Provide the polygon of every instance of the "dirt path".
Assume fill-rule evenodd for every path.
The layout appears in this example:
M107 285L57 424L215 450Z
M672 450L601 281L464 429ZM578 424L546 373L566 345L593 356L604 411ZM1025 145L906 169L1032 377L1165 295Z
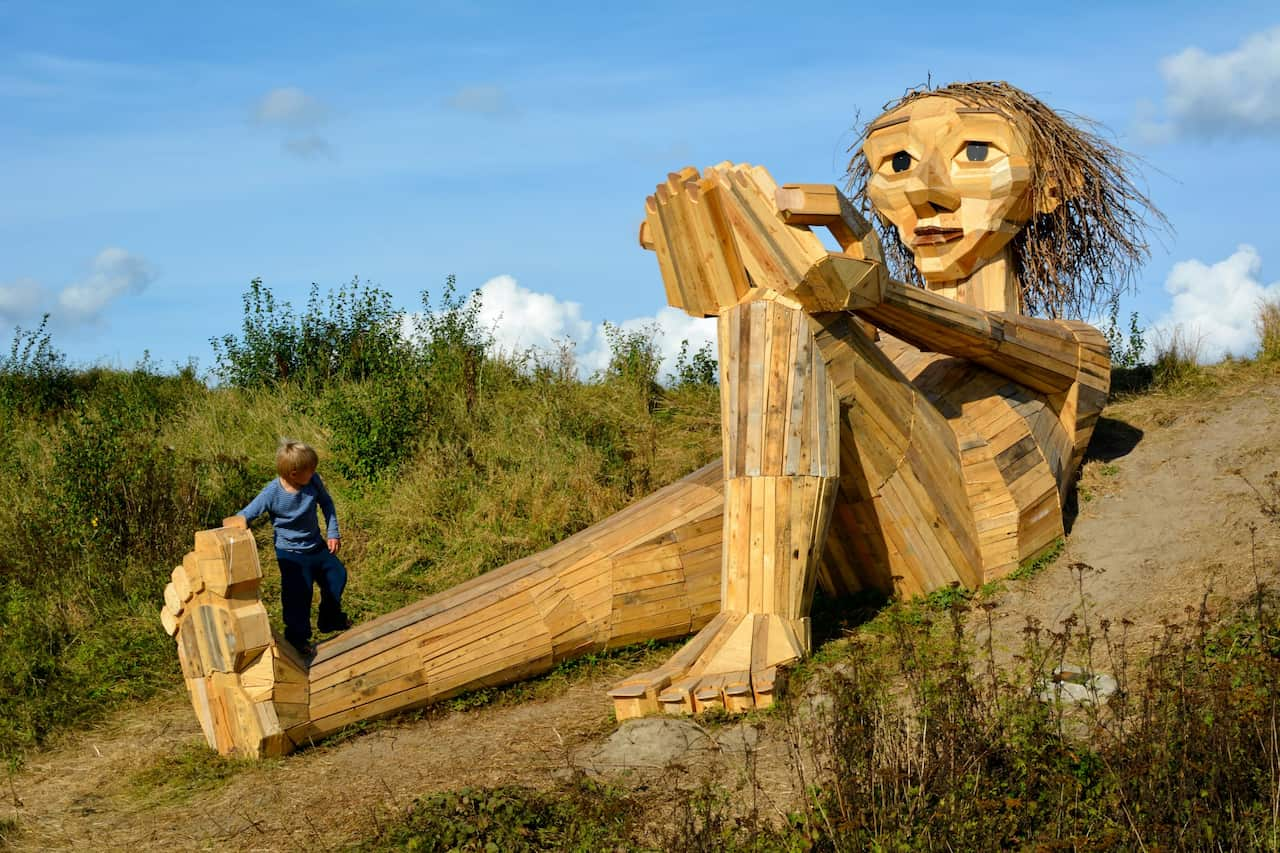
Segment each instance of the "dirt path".
M1276 578L1280 526L1269 522L1250 483L1263 488L1266 476L1280 468L1280 384L1263 384L1206 399L1144 398L1109 408L1092 447L1079 484L1079 509L1062 554L1049 569L1026 581L1010 583L996 610L996 642L1006 651L1019 647L1028 616L1051 628L1081 608L1080 577L1068 567L1077 562L1090 566L1083 576L1084 603L1091 619L1131 620L1130 636L1141 639L1161 632L1161 620L1182 620L1188 606L1198 606L1207 592L1211 606L1247 596L1254 588L1254 543L1259 573L1265 578Z
M420 794L475 785L548 785L564 775L573 755L589 752L615 731L604 692L613 676L578 681L555 698L468 712L443 712L381 725L274 762L247 767L200 794L165 785L142 788L133 779L172 756L198 756L202 739L185 697L175 695L88 730L73 732L31 760L5 787L0 820L13 817L21 831L10 843L15 850L333 849L366 837ZM1081 605L1077 581L1068 565L1079 560L1103 571L1086 574L1084 592L1091 616L1133 620L1137 634L1158 632L1161 618L1178 619L1212 587L1215 600L1239 597L1253 588L1250 524L1255 525L1261 571L1275 578L1280 525L1266 523L1258 498L1237 471L1259 486L1280 462L1280 385L1270 384L1193 400L1144 399L1110 408L1082 480L1083 499L1063 556L1034 579L1009 583L995 611L995 644L1005 651L1016 648L1028 616L1052 627ZM765 787L781 802L790 796L784 746L766 732L758 758ZM743 761L728 749L697 754L704 773L735 774ZM671 781L673 770L647 770ZM178 762L174 772L192 778Z

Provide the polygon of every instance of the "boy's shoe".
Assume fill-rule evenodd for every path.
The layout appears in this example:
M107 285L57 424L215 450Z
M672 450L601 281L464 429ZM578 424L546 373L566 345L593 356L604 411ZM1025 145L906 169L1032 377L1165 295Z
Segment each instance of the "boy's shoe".
M317 627L320 633L325 633L344 631L350 629L352 625L351 621L345 613L340 613L337 619L332 622L318 623Z
M286 641L305 659L309 660L315 656L317 651L314 643L310 640L300 641L286 637Z

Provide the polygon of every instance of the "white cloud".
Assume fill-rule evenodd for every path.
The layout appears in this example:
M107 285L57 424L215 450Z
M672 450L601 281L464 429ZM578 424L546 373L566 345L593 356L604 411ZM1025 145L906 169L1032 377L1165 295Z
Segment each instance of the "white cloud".
M655 330L655 339L661 359L661 374L669 374L674 371L682 342L688 341L687 355L691 357L706 344L710 344L713 357L716 353L716 321L712 318L694 318L680 310L664 305L654 315L629 319L617 324L624 333ZM611 353L607 336L602 326L597 329L590 345L580 357L581 366L588 373L602 370L608 366Z
M1208 138L1243 133L1266 135L1280 134L1280 26L1248 36L1236 49L1213 55L1197 47L1190 47L1161 61L1159 70L1167 86L1162 110L1149 103L1139 104L1138 131L1151 141L1164 141L1177 136Z
M89 276L82 281L69 285L59 293L58 302L65 318L76 321L91 321L97 318L109 303L126 294L142 292L155 276L150 264L143 257L113 247L102 250L93 260Z
M0 319L6 326L23 322L35 316L45 299L44 289L36 280L28 277L22 277L8 284L0 285Z
M491 330L496 351L505 354L517 354L529 349L554 350L558 341L572 341L580 346L594 335L594 325L581 317L581 305L574 302L561 301L549 294L535 292L521 286L510 275L500 275L485 282L479 290L480 302L479 318L483 326Z
M579 374L585 377L607 368L611 354L610 342L604 326L584 319L580 303L560 300L551 294L536 292L522 286L511 275L500 275L485 282L479 289L480 309L478 313L479 322L493 337L493 353L504 355L522 355L530 351L543 361L554 361L562 345L572 349ZM650 316L632 318L613 324L626 333L654 331L664 375L673 372L683 340L687 340L689 358L707 343L715 354L716 324L714 319L694 318L666 305ZM415 317L409 316L405 322L406 333L413 334Z
M497 86L487 85L472 85L461 88L446 101L448 105L457 111L493 116L508 114L515 111L504 89Z
M281 142L282 149L289 155L303 159L322 157L332 159L334 155L332 145L318 130L328 122L330 114L328 107L319 100L298 87L280 87L271 90L258 100L251 113L253 121L261 126L281 131L285 134Z
M1168 340L1179 325L1192 342L1199 340L1201 361L1208 364L1217 361L1226 355L1251 356L1259 344L1254 322L1260 303L1265 300L1280 300L1280 281L1265 285L1259 279L1262 262L1256 248L1241 244L1231 256L1210 266L1195 259L1176 263L1165 281L1165 290L1173 296L1171 308L1155 322L1149 331L1154 340Z

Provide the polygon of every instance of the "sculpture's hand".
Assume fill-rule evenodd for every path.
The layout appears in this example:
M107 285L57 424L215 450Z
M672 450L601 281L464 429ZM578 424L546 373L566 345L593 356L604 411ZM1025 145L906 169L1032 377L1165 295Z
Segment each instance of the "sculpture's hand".
M784 223L794 226L823 226L828 228L841 246L844 255L883 263L884 255L878 234L834 184L786 184L776 190L774 198L779 216Z
M883 264L875 261L832 252L818 261L807 271L800 283L795 286L791 293L809 313L852 311L874 307L883 301L886 286L889 280Z
M835 186L828 184L788 184L777 189L774 198L779 219L792 227L827 227L841 246L842 253L831 253L817 259L794 288L793 294L810 312L850 311L878 304L882 300L887 276L883 264L883 252L878 234Z
M646 216L640 227L640 244L656 253L669 304L697 317L717 315L721 310L737 303L752 286L725 216L724 200L718 192L713 166L705 178L691 166L669 175L646 200Z
M672 174L646 201L646 218L640 233L641 246L656 251L670 304L696 316L712 316L740 301L753 289L767 289L796 298L810 313L853 310L879 303L886 280L878 236L833 185L788 185L780 189L762 167L723 162L700 173L691 167ZM844 251L831 254L809 227L815 225L829 227Z

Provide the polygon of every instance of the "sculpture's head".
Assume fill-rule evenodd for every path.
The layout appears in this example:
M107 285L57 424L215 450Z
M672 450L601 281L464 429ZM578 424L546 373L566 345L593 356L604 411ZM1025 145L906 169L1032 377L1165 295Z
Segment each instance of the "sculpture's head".
M1034 97L1004 82L957 83L939 89L910 92L864 128L861 143L850 164L850 190L875 209L888 255L898 275L935 284L962 282L1006 247L1027 309L1054 315L1083 308L1122 289L1148 251L1143 236L1148 212L1162 223L1163 219L1125 174L1127 155L1088 129L1071 124Z

